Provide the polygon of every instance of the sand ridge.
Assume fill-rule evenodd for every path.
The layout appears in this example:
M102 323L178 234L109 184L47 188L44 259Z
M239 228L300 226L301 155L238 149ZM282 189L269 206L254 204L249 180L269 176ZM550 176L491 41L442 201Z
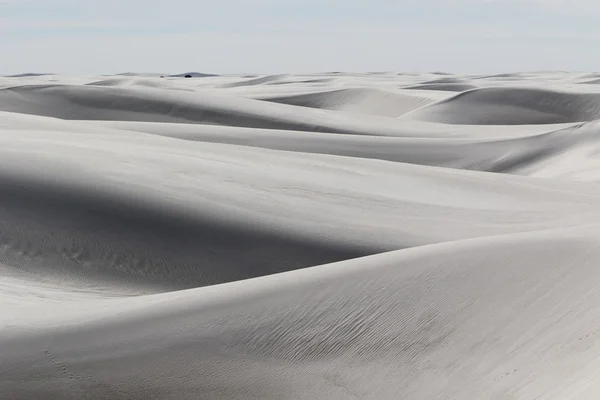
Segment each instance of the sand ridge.
M600 389L595 379L600 369L599 307L600 171L598 152L600 93L596 75L542 72L481 76L431 73L413 74L388 72L257 75L159 74L71 77L29 73L0 80L0 399L384 399L597 399Z

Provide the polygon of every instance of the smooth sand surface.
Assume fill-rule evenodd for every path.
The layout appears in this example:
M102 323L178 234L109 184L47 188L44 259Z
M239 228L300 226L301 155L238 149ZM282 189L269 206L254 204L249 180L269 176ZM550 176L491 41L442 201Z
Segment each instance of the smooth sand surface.
M262 399L551 400L600 399L600 121L600 87L597 74L550 72L471 76L433 73L407 74L387 73L237 76L134 74L80 77L30 73L0 79L0 399Z

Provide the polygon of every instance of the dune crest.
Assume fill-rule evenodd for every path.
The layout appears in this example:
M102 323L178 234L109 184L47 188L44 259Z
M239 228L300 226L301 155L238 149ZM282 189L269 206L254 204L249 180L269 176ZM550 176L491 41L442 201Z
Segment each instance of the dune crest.
M342 89L333 91L318 93L304 94L292 96L269 98L261 98L272 102L304 107L371 114L390 117L397 117L411 111L424 106L434 101L433 100L416 96L412 96L402 95L375 89L357 88L355 89Z
M495 87L470 90L412 113L412 117L439 123L485 125L514 125L566 123L591 121L600 117L600 94L558 92L540 89Z
M0 399L95 399L330 400L598 399L600 332L598 325L600 238L600 90L594 74L538 72L474 76L438 73L331 73L295 75L126 74L78 77L25 74L0 80Z

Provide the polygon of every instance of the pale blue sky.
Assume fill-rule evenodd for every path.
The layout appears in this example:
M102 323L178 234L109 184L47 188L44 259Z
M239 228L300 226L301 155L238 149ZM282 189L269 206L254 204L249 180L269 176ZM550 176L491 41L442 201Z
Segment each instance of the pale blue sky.
M134 0L0 0L0 75L27 72L49 72L75 74L104 74L132 71L171 73L189 71L220 73L259 73L345 71L436 71L478 73L542 70L600 71L600 1L596 0L318 0L167 0L162 2Z

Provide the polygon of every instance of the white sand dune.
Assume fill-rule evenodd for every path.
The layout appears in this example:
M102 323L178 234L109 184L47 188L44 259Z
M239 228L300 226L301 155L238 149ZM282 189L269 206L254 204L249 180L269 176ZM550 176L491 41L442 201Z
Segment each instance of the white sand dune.
M0 80L0 399L454 399L597 399L600 394L600 313L600 227L599 86L580 83L594 76L549 72L479 76L389 73L252 76L201 76L197 79L132 74L97 77L25 76Z
M138 86L155 88L169 89L176 85L170 85L163 80L160 80L148 78L120 78L113 78L105 79L88 83L85 85L96 86L115 86L119 87L126 86ZM181 90L187 89L187 91L192 91L194 90L183 87L182 86Z
M432 90L441 91L458 92L462 92L474 89L478 87L470 84L462 83L425 83L427 84L423 84L407 87L406 89Z
M416 96L410 96L374 89L356 88L358 89L343 89L332 91L323 92L281 97L264 97L260 99L278 103L305 107L370 114L390 117L397 117L433 102L433 100Z
M183 124L103 121L85 121L92 126L104 126L130 131L135 131L192 141L232 144L281 150L374 159L407 163L494 172L502 172L529 175L549 173L555 171L554 177L596 167L597 162L594 156L600 136L600 122L572 125L555 125L541 129L554 129L540 134L540 126L535 126L531 129L508 129L500 132L489 131L485 128L462 126L455 128L467 137L461 138L441 138L444 133L450 135L450 131L444 129L439 132L440 125L429 125L433 137L427 137L424 131L422 137L391 137L333 134L297 131ZM579 153L577 160L572 158L572 153ZM589 175L594 181L598 175L594 173ZM493 135L504 132L506 137ZM565 165L554 168L558 162Z
M527 88L511 88L497 87L470 90L415 112L410 116L430 121L454 124L499 125L516 125L579 122L594 120L600 117L600 94L578 93L573 93Z
M273 75L271 76L258 77L247 79L243 79L238 81L227 83L220 86L223 88L227 88L244 86L248 86L263 85L267 84L276 83L289 75Z
M187 122L275 129L320 131L359 134L368 134L374 126L377 130L371 133L375 135L401 135L402 126L396 121L385 118L371 117L371 121L360 115L338 115L328 110L319 110L306 107L300 108L287 105L221 94L213 90L193 93L173 93L155 88L102 86L92 85L26 85L0 89L0 111L25 113L67 119L124 120L159 122Z

